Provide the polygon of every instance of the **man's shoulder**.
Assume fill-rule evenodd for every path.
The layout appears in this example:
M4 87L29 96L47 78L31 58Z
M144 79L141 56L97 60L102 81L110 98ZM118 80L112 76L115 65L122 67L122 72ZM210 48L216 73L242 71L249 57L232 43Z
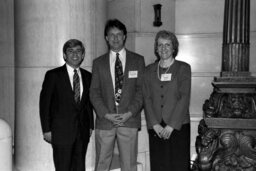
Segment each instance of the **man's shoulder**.
M130 51L127 50L126 56L127 58L127 60L132 61L133 64L138 66L142 66L142 64L145 68L145 61L143 56L134 52Z
M94 59L94 61L99 61L104 59L108 57L109 56L109 52L105 53L101 55Z
M62 72L63 74L65 70L65 64L64 66L53 68L46 71L45 75L45 79L48 80L54 81L54 80L58 79L61 74L62 76Z
M65 70L65 65L58 67L48 70L46 73L51 74L55 73L62 72Z
M100 63L108 58L109 53L106 53L94 59L93 61L94 65L96 63Z
M84 74L88 76L91 76L91 72L90 72L85 69L80 67L80 71Z
M135 52L128 50L126 50L127 56L132 56L136 58L143 59L145 58L141 55Z

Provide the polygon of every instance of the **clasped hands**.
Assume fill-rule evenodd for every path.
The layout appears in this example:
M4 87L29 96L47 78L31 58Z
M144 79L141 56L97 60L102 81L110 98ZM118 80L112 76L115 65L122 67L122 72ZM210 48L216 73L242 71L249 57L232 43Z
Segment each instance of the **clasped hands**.
M173 128L172 127L168 125L163 128L160 124L157 124L153 126L154 131L155 131L159 138L162 138L166 140L169 139L173 131Z
M132 115L132 113L131 112L127 112L125 113L120 114L112 113L113 114L107 113L105 116L105 118L110 121L112 122L115 127L124 126L124 124Z

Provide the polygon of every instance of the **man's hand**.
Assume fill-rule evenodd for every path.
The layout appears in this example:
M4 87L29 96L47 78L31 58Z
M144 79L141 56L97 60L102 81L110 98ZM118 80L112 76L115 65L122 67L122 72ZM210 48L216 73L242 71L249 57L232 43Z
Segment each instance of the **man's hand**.
M107 119L113 123L115 127L124 126L124 124L128 119L129 121L129 119L132 115L132 113L130 112L125 112L127 113L119 114L106 114L105 117Z
M170 126L168 124L163 130L161 133L161 135L165 140L169 139L174 129Z
M52 135L51 132L47 132L43 133L44 140L49 143L51 143L52 139Z
M92 131L94 130L90 129L89 131L91 132L89 132L90 136L92 135Z
M111 113L107 113L104 117L108 120L114 123L115 121L116 123L119 119L120 121L119 116L118 114L113 114L115 113L111 114L113 113L109 114Z
M116 128L117 127L121 126L125 126L125 122L129 120L132 116L132 113L131 112L127 112L122 114L117 114L116 118L118 119L118 122L115 123Z
M119 118L121 119L120 122L124 123L131 118L132 114L130 111L122 114L119 114Z
M121 123L121 121L120 114L107 114L106 113L105 118L111 122L116 126L120 125Z
M153 126L154 131L155 131L159 138L162 138L162 131L165 129L159 124L157 124Z

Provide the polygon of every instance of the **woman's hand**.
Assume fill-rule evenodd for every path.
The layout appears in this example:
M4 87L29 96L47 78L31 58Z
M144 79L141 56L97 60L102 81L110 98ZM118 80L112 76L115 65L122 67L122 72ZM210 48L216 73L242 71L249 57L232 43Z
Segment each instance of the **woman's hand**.
M157 124L153 126L154 131L155 131L159 138L162 138L162 131L165 129L159 124Z
M174 129L170 126L168 124L163 130L161 134L161 135L165 140L169 139Z

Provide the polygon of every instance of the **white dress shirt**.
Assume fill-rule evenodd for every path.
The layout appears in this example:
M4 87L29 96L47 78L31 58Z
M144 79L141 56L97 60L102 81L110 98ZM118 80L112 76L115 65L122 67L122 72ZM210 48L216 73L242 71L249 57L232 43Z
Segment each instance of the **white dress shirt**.
M126 51L124 47L123 49L122 49L118 52L110 51L110 69L112 80L114 91L115 89L115 65L116 57L116 53L119 53L119 57L122 64L123 72L123 74L125 70L126 58Z
M66 63L67 72L68 71L69 78L71 85L73 91L73 80L74 72L74 68L73 68L67 64ZM82 96L83 90L82 78L81 75L80 68L76 68L79 78L80 84L80 101Z

